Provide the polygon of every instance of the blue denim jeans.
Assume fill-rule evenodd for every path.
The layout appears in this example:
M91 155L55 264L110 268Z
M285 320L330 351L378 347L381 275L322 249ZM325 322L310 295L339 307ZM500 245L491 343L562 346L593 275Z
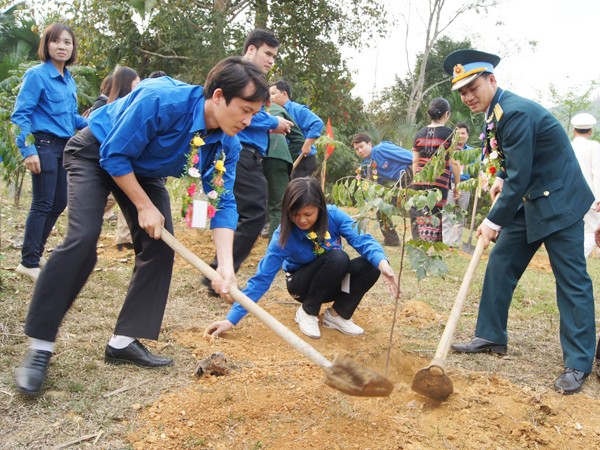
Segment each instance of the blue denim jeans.
M63 153L67 140L44 133L35 133L35 144L40 159L41 173L32 175L32 201L25 226L21 260L22 265L29 268L39 267L39 259L43 252L48 237L59 216L64 210L67 204L67 180L66 171L63 167Z

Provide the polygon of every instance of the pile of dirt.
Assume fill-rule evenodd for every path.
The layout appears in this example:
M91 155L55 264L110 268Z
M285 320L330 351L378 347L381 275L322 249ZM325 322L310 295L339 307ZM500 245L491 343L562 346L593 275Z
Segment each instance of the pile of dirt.
M386 365L393 305L359 307L353 319L366 330L365 336L351 337L323 327L320 340L306 340L330 360L338 354L386 375L396 386L389 398L361 398L348 396L324 385L324 371L300 355L254 317L248 316L231 332L218 339L204 340L202 328L177 331L173 338L192 352L199 362L217 352L223 352L230 372L223 376L202 375L189 386L179 391L166 393L157 402L141 411L137 421L140 425L128 438L135 449L159 448L164 449L200 448L224 449L241 448L389 449L454 448L598 448L600 441L600 401L587 395L563 396L550 389L553 375L549 374L547 382L532 387L516 385L491 373L467 372L451 366L448 373L454 384L454 392L444 403L430 400L412 391L410 387L415 373L429 364L429 360L415 353L396 350L403 347L393 336L387 372ZM396 327L440 327L445 320L428 305L418 301L407 301L398 311ZM279 286L262 306L294 332L298 332L293 317L297 306ZM210 251L210 246L196 245L196 253ZM425 345L417 335L411 345ZM495 358L488 354L480 358Z
M178 343L188 346L199 360L217 351L226 354L231 372L225 376L202 376L189 388L163 395L160 401L143 411L140 418L145 425L131 434L130 439L135 449L159 448L168 449L195 448L338 448L377 449L400 448L597 448L600 441L600 401L581 395L563 396L549 390L536 390L520 387L493 375L449 371L455 391L446 402L439 403L421 396L410 389L414 373L428 364L427 360L411 354L393 352L387 376L396 386L389 398L360 398L344 395L323 384L324 372L300 356L254 318L248 317L240 328L218 340L208 341L202 338L202 330L191 330L177 334ZM330 359L338 352L362 365L384 373L388 332L380 321L391 312L368 308L359 310L355 321L366 327L367 333L361 337L345 336L336 331L323 328L321 339L310 343ZM268 310L294 331L294 306L274 304Z

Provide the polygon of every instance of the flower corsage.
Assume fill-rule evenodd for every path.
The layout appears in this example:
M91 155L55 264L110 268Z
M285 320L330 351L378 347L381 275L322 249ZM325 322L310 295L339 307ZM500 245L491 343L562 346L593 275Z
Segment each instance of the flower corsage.
M501 149L500 149L496 135L497 123L493 120L486 124L486 132L481 134L480 138L482 141L482 186L484 190L488 190L492 185L496 177L500 171L504 171L504 155Z
M207 220L215 216L221 195L225 192L223 176L226 171L225 164L225 160L226 156L223 150L217 151L212 169L213 173L211 185L212 189L206 194L203 189L202 184L202 175L197 167L200 162L199 151L200 147L204 145L204 140L197 132L190 144L191 149L188 157L188 161L184 170L183 176L185 180L185 187L182 199L182 216L189 227L200 228L205 228Z

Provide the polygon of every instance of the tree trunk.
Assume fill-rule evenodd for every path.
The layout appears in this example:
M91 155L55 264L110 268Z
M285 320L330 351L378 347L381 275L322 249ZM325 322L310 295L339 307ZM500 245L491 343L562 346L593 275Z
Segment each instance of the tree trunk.
M255 0L254 8L255 10L255 28L266 28L269 17L269 6L267 0Z

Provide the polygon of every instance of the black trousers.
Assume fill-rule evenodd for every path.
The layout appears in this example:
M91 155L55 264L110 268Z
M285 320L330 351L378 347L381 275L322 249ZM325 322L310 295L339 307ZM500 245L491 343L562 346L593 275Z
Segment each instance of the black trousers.
M103 223L102 217L108 193L112 192L127 221L131 234L136 256L133 272L123 306L119 315L114 333L138 338L158 339L170 285L174 256L173 251L161 241L150 238L146 232L139 227L137 209L108 173L101 168L98 159L99 143L87 128L70 140L65 149L64 164L68 174L68 226L65 241L53 251L36 284L26 321L25 332L29 337L55 342L60 324L86 282L97 261L96 247ZM136 177L154 204L165 217L165 226L171 233L173 229L168 193L161 179Z
M319 256L312 262L302 267L287 277L287 290L297 300L303 304L303 308L306 313L314 316L318 315L322 304L333 301L333 308L341 317L347 320L351 318L366 292L374 285L380 275L380 271L367 260L361 257L350 260L349 256L342 250L331 250ZM341 292L341 283L348 272L350 276L350 293Z
M315 174L317 167L316 155L310 155L303 158L300 162L295 170L291 174L291 179L303 177L312 177L316 175Z
M263 172L262 159L258 151L251 147L243 146L236 167L236 177L234 185L234 192L239 216L237 228L234 234L233 253L234 269L236 273L249 254L267 220L267 200L268 194L267 181ZM210 264L213 268L217 267L218 263L216 259Z

